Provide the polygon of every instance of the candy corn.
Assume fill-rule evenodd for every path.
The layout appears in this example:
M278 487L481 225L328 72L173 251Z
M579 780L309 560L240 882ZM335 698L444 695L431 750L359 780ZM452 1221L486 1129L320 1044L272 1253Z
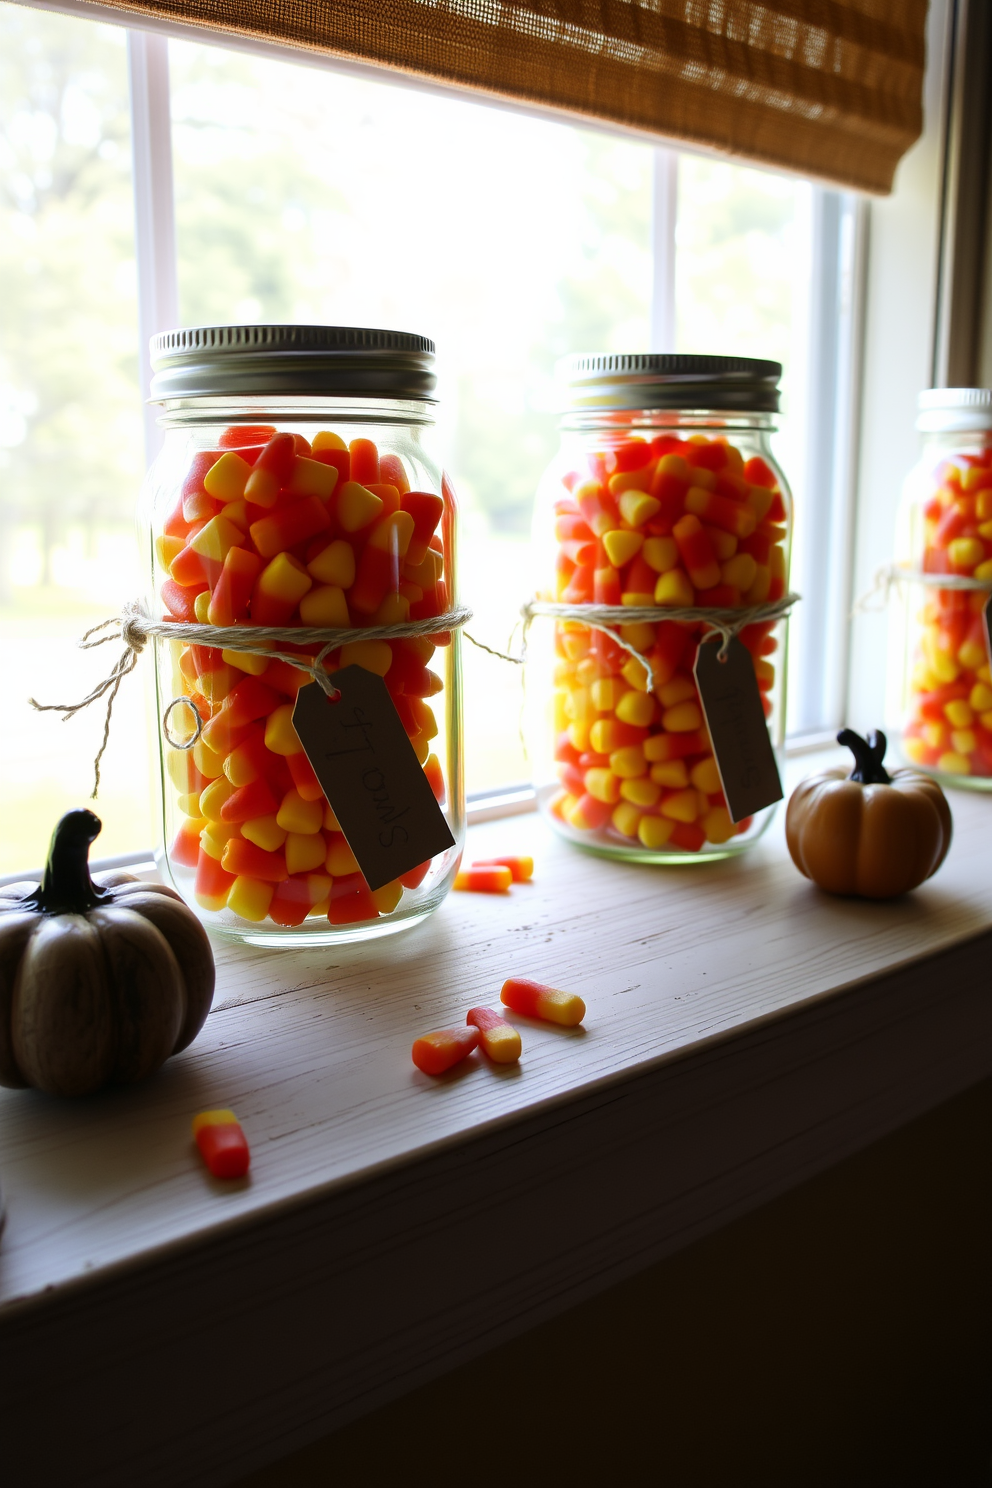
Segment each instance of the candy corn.
M414 1064L427 1075L439 1075L461 1062L478 1046L480 1039L479 1028L471 1026L434 1031L415 1039L411 1053Z
M519 1032L496 1012L484 1007L474 1007L467 1013L466 1022L480 1031L480 1046L489 1059L496 1063L503 1064L515 1063L519 1060L521 1052L521 1040Z
M216 449L194 453L155 548L165 617L189 623L334 628L381 625L441 614L448 607L443 495L413 489L403 456L382 451L367 437L346 441L329 429L315 433L312 442L298 434L261 426L233 426L219 434ZM179 809L170 851L171 863L204 909L289 927L319 914L335 925L352 925L393 913L429 874L430 862L371 893L335 821L328 822L322 789L291 723L298 688L312 684L304 671L266 653L271 641L254 654L235 649L173 644L175 693L193 700L203 722L203 734L189 754L169 754L168 767ZM327 670L354 664L382 675L436 799L444 805L448 793L439 755L430 749L439 727L433 700L443 687L442 677L427 665L445 636L354 642L326 656Z
M524 978L510 978L504 982L500 996L504 1005L523 1015L564 1026L574 1026L581 1023L586 1011L585 1004L577 994L567 992Z
M226 1109L204 1111L193 1117L192 1132L204 1162L212 1176L222 1179L241 1178L247 1173L250 1162L250 1152L242 1129L233 1111Z

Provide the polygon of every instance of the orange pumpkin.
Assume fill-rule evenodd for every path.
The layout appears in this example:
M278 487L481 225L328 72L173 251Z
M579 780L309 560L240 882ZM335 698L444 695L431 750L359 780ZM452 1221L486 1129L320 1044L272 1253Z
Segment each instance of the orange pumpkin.
M939 785L927 775L907 768L890 773L882 766L887 742L882 732L873 730L866 740L847 728L838 733L837 742L850 748L855 757L855 769L847 776L842 768L807 778L794 792L787 808L786 831L789 852L800 871L827 892L877 899L888 899L913 889L936 872L945 858L952 836L951 810Z

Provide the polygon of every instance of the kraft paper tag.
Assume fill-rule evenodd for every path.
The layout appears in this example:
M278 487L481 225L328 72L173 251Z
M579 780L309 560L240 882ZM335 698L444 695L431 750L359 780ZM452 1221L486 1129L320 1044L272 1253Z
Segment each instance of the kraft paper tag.
M354 664L331 674L330 681L340 694L334 701L316 684L299 690L292 723L370 889L376 890L454 845L454 839L382 678Z
M719 636L699 646L693 670L731 820L736 823L784 797L750 652L736 636L730 639L723 661L719 660L720 642Z
M986 646L990 667L992 667L992 596L991 594L984 608L984 616L985 638Z

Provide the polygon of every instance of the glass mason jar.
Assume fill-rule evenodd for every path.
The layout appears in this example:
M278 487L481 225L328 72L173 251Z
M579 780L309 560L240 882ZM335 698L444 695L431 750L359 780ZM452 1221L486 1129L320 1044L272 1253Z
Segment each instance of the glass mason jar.
M896 547L898 582L892 591L887 711L891 732L902 740L902 752L909 763L935 776L942 784L992 790L992 687L983 613L992 596L992 389L931 389L920 394L917 426L923 435L921 459L906 480L898 521Z
M770 448L781 368L778 363L714 355L577 355L561 365L571 389L560 449L540 484L534 527L535 594L556 604L756 609L786 595L793 508L789 490ZM605 633L571 618L534 618L529 632L525 705L529 754L539 805L559 834L602 855L649 863L683 863L727 857L749 847L769 824L773 806L734 824L728 811L692 672L699 641L712 627L704 622L659 619L617 627L620 639L650 659L655 686L649 691L646 667ZM751 653L773 744L780 751L784 737L786 621L756 620L738 633Z
M146 606L151 617L192 623L334 628L386 626L437 617L454 605L456 511L453 493L430 448L434 401L433 343L417 335L327 326L224 326L173 331L153 338L152 400L163 405L164 445L143 486L139 524L150 567ZM459 638L455 632L354 642L328 654L326 670L356 664L382 676L456 845L372 893L290 723L297 691L314 679L287 662L244 651L155 639L154 726L161 766L159 869L214 932L259 945L324 945L390 933L419 922L445 898L457 868L464 836ZM274 649L314 657L321 647L280 641Z

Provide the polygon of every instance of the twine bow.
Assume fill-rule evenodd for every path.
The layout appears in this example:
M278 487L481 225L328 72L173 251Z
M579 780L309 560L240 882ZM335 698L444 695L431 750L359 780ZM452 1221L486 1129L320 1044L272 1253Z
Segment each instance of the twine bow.
M877 568L871 587L855 603L852 608L853 614L881 613L887 606L892 590L906 583L916 583L929 587L953 591L986 592L992 594L992 579L978 579L972 576L956 574L939 574L911 568L907 565L898 563L888 563Z
M125 649L108 675L78 702L65 704L42 704L32 697L27 700L38 711L57 711L65 721L106 696L107 702L102 742L94 759L94 786L91 798L96 798L99 786L101 761L109 740L112 711L121 683L135 668L149 637L162 637L191 644L281 660L309 674L329 697L337 695L323 664L326 658L335 649L359 641L404 639L408 637L436 635L463 627L471 619L472 610L460 605L438 616L390 625L358 628L231 626L152 620L139 601L126 602L119 617L108 619L90 628L77 643L81 649L91 649L115 640L123 640ZM275 643L320 647L313 657L275 649Z

